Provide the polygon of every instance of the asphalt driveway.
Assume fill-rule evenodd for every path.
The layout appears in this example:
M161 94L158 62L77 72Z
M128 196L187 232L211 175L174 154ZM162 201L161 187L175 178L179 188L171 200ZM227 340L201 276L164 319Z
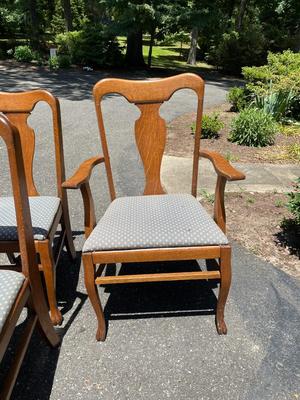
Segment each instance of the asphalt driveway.
M80 255L83 239L83 210L80 195L75 191L69 193L71 220L78 257L73 265L64 253L58 268L58 299L64 315L64 323L58 330L62 337L61 348L50 350L37 333L32 342L13 394L13 399L94 400L153 399L280 400L300 398L299 339L300 306L299 295L299 282L248 252L237 244L233 244L233 281L226 312L226 319L229 331L227 336L219 337L214 327L215 285L202 282L182 282L122 285L100 289L109 323L107 340L103 344L95 341L96 320L84 288ZM104 74L73 72L60 75L28 71L4 70L0 68L0 90L19 90L38 86L47 88L59 96L61 103L67 176L71 174L81 161L101 152L93 105L90 94L92 85ZM132 133L132 125L138 114L137 110L120 97L112 96L105 100L106 124L114 177L118 195L132 195L143 191L143 175ZM41 103L32 116L30 122L37 132L37 157L34 164L36 180L42 194L55 194L53 172L54 171L53 148L48 124L49 110ZM167 106L163 106L162 115L169 121L180 114L191 110L195 103L195 96L187 90L175 95ZM96 202L97 217L102 215L109 202L103 166L98 166L92 179L92 188ZM223 102L228 88L236 82L207 76L206 106ZM1 175L1 194L10 193L6 175L3 171ZM183 264L146 265L145 268L178 269ZM5 171L5 156L1 145L1 170ZM195 262L191 261L188 268L196 268ZM135 266L124 266L132 270Z

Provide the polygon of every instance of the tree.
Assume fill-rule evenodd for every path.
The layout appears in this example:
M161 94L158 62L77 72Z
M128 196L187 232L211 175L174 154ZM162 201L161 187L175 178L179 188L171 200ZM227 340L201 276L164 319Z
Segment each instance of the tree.
M68 31L72 31L73 27L72 15L71 6L70 0L61 0L61 4L64 12L64 16L66 29Z

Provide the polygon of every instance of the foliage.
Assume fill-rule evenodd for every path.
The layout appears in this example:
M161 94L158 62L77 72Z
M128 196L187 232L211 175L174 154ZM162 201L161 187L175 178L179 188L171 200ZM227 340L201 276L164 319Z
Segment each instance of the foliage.
M227 97L227 99L232 106L231 109L233 112L240 111L246 107L249 103L250 95L249 97L249 92L246 88L242 87L234 87L229 90Z
M293 136L300 135L300 125L298 122L297 124L283 125L280 126L280 131L283 135L288 136Z
M300 161L300 144L296 143L288 145L286 150L289 158L296 161Z
M210 116L204 114L202 118L202 124L201 137L204 138L214 138L218 137L219 132L224 126L223 122L219 119L219 114L215 113Z
M252 92L258 95L268 95L271 89L273 92L282 91L288 92L293 89L295 92L300 94L300 53L294 53L290 50L286 50L281 53L275 53L269 52L266 65L259 67L244 67L242 71L244 77L247 81L247 88Z
M209 115L204 114L202 118L202 124L201 137L204 139L208 139L217 138L219 132L224 126L223 122L219 119L219 114L215 113L214 112L211 116ZM193 134L195 133L195 124L194 122L191 126L192 135Z
M60 55L65 55L69 56L71 62L77 64L87 64L93 66L112 66L119 65L122 59L121 51L117 42L112 34L106 31L104 25L86 25L83 30L64 33L57 35L55 41L58 47L58 51Z
M34 56L33 52L29 46L25 45L23 47L23 45L21 46L17 46L14 51L14 57L17 61L22 62L30 62L33 60Z
M59 64L58 57L56 56L54 56L49 58L48 63L50 70L51 70L55 71L59 69Z
M70 56L66 55L59 55L57 56L59 68L64 68L62 69L69 68L71 65L71 61Z
M267 114L265 111L254 108L246 108L240 112L240 113L232 122L230 135L229 137L231 141L236 143L240 145L244 145L254 147L262 147L273 144L275 135L278 130L278 125L273 119L271 115Z
M280 53L268 53L267 65L259 67L247 67L243 68L243 74L247 82L246 87L253 93L260 98L265 98L269 104L276 103L285 110L284 114L288 114L291 118L298 120L300 119L300 53L294 53L289 50Z
M260 26L254 23L248 25L243 32L239 32L232 30L223 34L219 42L211 47L206 58L208 62L221 68L226 72L237 74L239 74L244 66L249 65L261 65L265 61L266 55L266 40Z
M277 91L279 92L272 92L268 95L264 96L255 95L254 105L258 108L263 110L267 113L271 115L277 121L282 121L291 111L294 100L296 96L294 92L291 90L287 92L282 90Z
M300 225L300 176L293 184L294 190L288 193L287 192L288 201L287 206L290 211L294 216L297 223Z

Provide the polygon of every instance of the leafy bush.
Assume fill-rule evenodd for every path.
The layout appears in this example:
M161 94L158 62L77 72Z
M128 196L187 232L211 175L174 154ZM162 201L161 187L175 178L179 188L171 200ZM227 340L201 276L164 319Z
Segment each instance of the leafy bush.
M204 114L202 118L202 126L201 137L205 139L210 138L214 138L218 137L218 134L220 130L225 126L221 120L220 122L219 115L215 113L210 116ZM195 132L195 123L193 123L191 127L192 133L193 135Z
M212 64L222 68L226 72L237 74L240 74L243 66L250 65L260 65L264 63L266 58L266 42L260 25L254 22L244 21L247 22L242 32L239 33L233 30L222 35L221 39L217 45L211 47L206 58L207 61Z
M300 224L300 178L298 178L293 185L295 189L291 192L287 193L287 196L289 200L287 204L288 209L289 209L294 216L297 223Z
M273 116L276 121L281 121L291 112L291 108L295 98L295 93L291 90L287 92L282 90L277 91L279 92L272 92L265 96L255 96L254 105L258 108L263 110L267 113Z
M231 141L243 145L254 147L261 147L269 145L274 143L274 139L275 135L278 130L278 125L274 120L271 115L267 114L265 111L253 108L246 108L240 112L240 113L232 122L230 135L229 137Z
M202 138L214 138L218 137L219 132L224 126L223 122L219 120L219 114L215 113L210 116L204 114L202 118L202 129L201 134Z
M14 57L17 61L22 62L30 62L33 60L34 56L33 52L29 46L26 45L16 46L14 53Z
M80 31L69 32L57 35L55 40L58 47L58 52L59 54L69 55L71 63L80 64L87 64L93 66L112 66L121 65L122 59L121 51L115 37L109 32L106 29L103 25L98 24L90 25L91 24L83 26L85 27Z
M231 109L233 111L239 111L243 109L248 105L250 100L249 91L247 91L247 89L240 87L234 87L232 88L231 88L227 95L227 99L232 106Z
M54 70L55 71L59 69L59 61L57 56L52 56L54 57L50 57L48 63L50 70Z
M58 62L59 68L70 68L71 64L71 61L70 56L61 54L62 55L58 55L57 60L58 58Z
M297 120L300 120L300 53L294 53L290 50L287 50L282 53L268 53L267 65L259 67L244 67L242 71L244 76L247 81L246 87L254 94L261 97L267 97L274 93L283 93L277 96L282 96L290 94L289 102L288 106L289 116Z
M267 65L259 67L243 67L242 72L244 77L248 82L247 87L250 91L259 95L265 95L270 93L270 82L272 82L271 90L274 92L281 91L289 92L291 89L300 94L300 53L294 53L290 50L287 50L282 53L276 53L268 52Z

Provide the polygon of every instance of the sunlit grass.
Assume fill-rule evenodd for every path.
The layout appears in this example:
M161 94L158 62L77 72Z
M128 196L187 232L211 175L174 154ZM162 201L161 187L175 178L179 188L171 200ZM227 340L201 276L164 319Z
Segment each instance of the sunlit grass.
M173 45L163 46L154 45L152 51L152 68L176 69L188 71L197 71L197 69L212 69L213 67L206 63L202 62L198 62L196 66L192 66L187 64L186 62L188 54L189 46L185 44L175 43ZM148 60L149 46L149 40L145 38L143 48L143 54L146 64ZM118 37L119 44L125 51L126 47L126 37Z

